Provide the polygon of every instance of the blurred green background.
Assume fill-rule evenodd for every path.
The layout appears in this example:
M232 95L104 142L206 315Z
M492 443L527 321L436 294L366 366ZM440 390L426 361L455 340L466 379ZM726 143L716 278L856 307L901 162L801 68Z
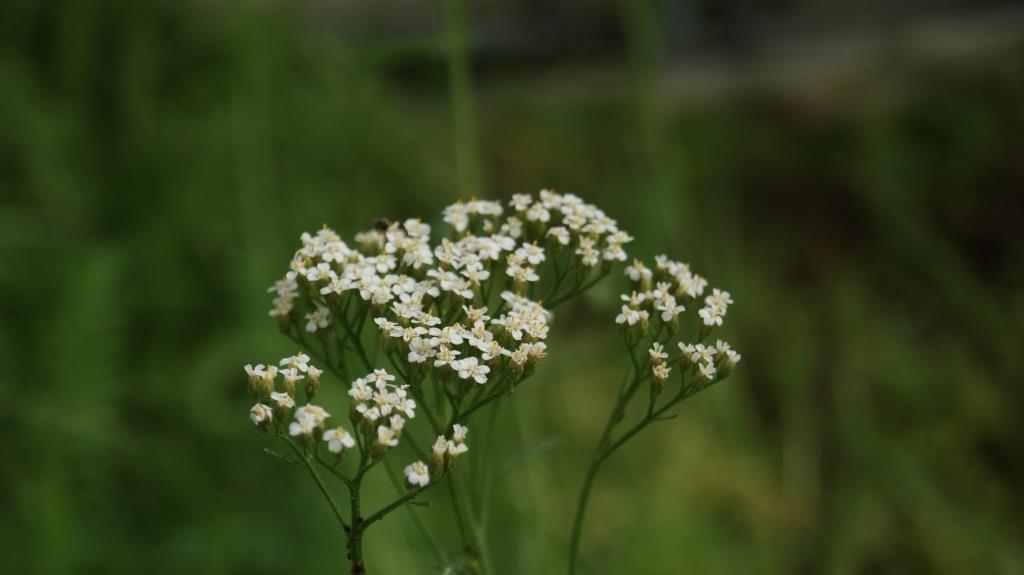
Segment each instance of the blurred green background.
M251 430L242 364L293 353L268 316L267 286L283 272L300 232L328 223L347 237L379 217L433 219L460 194L499 199L548 186L601 206L637 237L630 253L648 258L663 251L684 260L736 297L724 333L744 355L737 376L688 402L677 420L654 427L612 459L598 480L584 538L583 573L1024 573L1024 389L1024 207L1024 14L1013 2L607 1L200 2L4 0L0 13L0 361L7 366L0 375L0 573L342 573L344 548L330 514L304 473L262 453L267 438ZM625 363L613 328L615 284L558 313L549 362L501 411L488 534L497 573L562 573L574 498ZM372 573L440 573L443 569L401 511L370 532L367 553ZM447 549L459 546L442 497L419 513ZM371 497L383 502L393 493L383 474Z

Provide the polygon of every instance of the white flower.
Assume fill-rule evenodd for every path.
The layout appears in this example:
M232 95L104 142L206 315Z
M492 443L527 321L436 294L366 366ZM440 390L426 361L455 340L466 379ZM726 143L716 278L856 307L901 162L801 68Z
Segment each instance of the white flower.
M283 378L287 390L288 389L292 389L296 383L305 377L299 374L299 370L295 368L286 368L279 371Z
M292 409L295 405L294 399L287 393L281 392L272 392L270 395L272 401L274 401L280 408L287 409Z
M250 364L245 364L244 369L249 378L251 382L255 382L259 381L263 379L265 374L265 366L262 364L257 364L255 367Z
M389 421L390 427L397 436L404 428L405 422L406 420L400 415L397 414L390 417Z
M603 259L607 261L626 261L627 257L626 253L620 244L609 244L603 253Z
M258 426L269 423L273 420L273 416L272 409L268 406L261 403L257 403L250 409L250 419L254 425Z
M485 307L475 308L471 306L463 306L463 310L465 313L468 321L474 323L478 321L486 321L490 320L490 316L487 313L489 308Z
M626 305L622 305L620 314L616 318L616 324L627 324L630 326L636 325L643 318L640 310L633 309Z
M550 213L541 203L535 203L527 212L527 220L530 221L546 223L550 220Z
M509 355L510 352L501 346L497 340L492 340L489 342L481 342L477 345L477 349L481 352L481 359L486 362L489 362L503 355Z
M506 274L510 277L518 284L524 284L530 282L536 282L540 280L540 278L533 267L511 264L506 267Z
M704 299L706 304L711 307L717 306L720 307L725 308L734 303L729 293L729 292L715 288L712 293L713 294Z
M293 436L300 436L298 435L310 436L316 428L320 427L323 423L330 415L322 407L311 404L307 404L297 409L295 413L295 420L289 426L289 433Z
M580 256L580 260L583 265L587 267L594 267L599 263L601 254L595 247L595 240L591 237L583 237L580 241L580 246L575 250L575 254Z
M365 403L356 404L356 411L361 414L364 419L368 422L374 422L381 417L381 410L377 407L370 407Z
M461 274L469 280L474 285L478 285L487 280L490 276L490 272L484 269L481 263L477 262L470 264L468 264L462 269Z
M398 324L384 317L376 317L374 322L386 337L392 337L390 333L401 329Z
M463 443L468 435L468 428L459 424L454 424L453 429L452 436L452 440L458 443Z
M309 364L307 374L311 382L315 384L319 382L319 379L323 372L324 371L312 365Z
M655 380L664 382L663 381L667 380L670 374L671 369L666 363L662 362L657 364L653 366L652 371L652 375Z
M548 230L547 235L555 239L560 245L565 246L570 243L570 235L567 229L561 226L555 226Z
M434 327L429 329L429 333L432 337L431 346L457 346L463 343L465 335L463 325L457 324L440 328Z
M319 329L325 329L329 324L331 315L329 309L319 304L316 304L316 310L305 315L307 322L305 328L306 332L315 332Z
M644 304L647 299L648 292L643 292L639 293L634 291L629 294L624 294L620 295L620 299L625 302L630 307L637 308Z
M705 326L719 326L723 325L723 316L727 313L724 307L715 305L711 305L700 309L698 313Z
M422 326L431 327L438 325L443 321L438 317L428 312L421 312L415 319L416 322Z
M365 377L368 383L375 383L379 389L384 385L390 382L395 381L396 377L383 369L376 369Z
M545 254L543 248L534 243L532 244L524 244L517 249L514 253L519 260L528 262L530 265L535 266L545 261Z
M453 350L442 344L438 348L433 365L436 367L442 367L449 364L454 370L456 361L456 358L461 352L457 350Z
M682 363L686 366L691 362L691 358L696 350L695 345L689 343L683 342L679 342L677 345L680 350L681 354Z
M382 425L377 427L377 438L376 443L381 446L394 447L398 445L398 441L395 430L391 427Z
M352 384L348 393L355 403L363 403L369 401L373 395L373 390L363 378L357 378Z
M309 365L310 357L304 353L300 352L295 355L281 359L278 366L291 369L296 369L304 373L308 371Z
M681 305L677 305L674 297L668 296L663 300L655 304L655 309L661 312L661 318L663 322L670 322L675 320L685 309L685 307Z
M631 282L639 282L651 279L653 275L651 270L639 260L634 260L632 264L625 268L624 272Z
M453 365L461 379L472 379L478 384L485 384L487 381L487 375L490 371L490 367L479 363L477 357L468 357L454 363L458 365Z
M436 439L432 447L433 458L439 462L442 461L444 456L448 450L448 440L443 435L439 435Z
M531 196L527 194L513 194L508 205L518 212L522 212L528 210L533 200Z
M716 370L713 364L707 363L703 363L698 366L700 378L704 380L710 381L714 379L716 374Z
M417 337L410 342L407 360L411 363L423 363L436 354L435 350L431 347L428 339Z
M676 280L679 285L679 291L688 297L695 298L700 296L708 284L707 280L697 274L691 274L688 272L676 276Z
M649 350L649 354L652 362L658 363L665 359L667 359L668 355L664 350L664 348L662 344L658 342L654 342L651 349Z
M715 348L701 344L696 344L692 349L690 357L690 361L693 363L701 363L713 364L714 362Z
M464 443L457 443L453 441L449 441L447 446L449 455L454 458L468 451L468 446Z
M398 413L403 414L410 419L415 418L415 409L417 405L413 399L404 396L405 392L403 388L399 388L393 406L395 412Z
M528 343L523 343L515 350L510 354L510 359L516 366L524 366L530 357L530 353L532 345Z
M417 461L404 468L404 473L408 484L414 488L422 488L427 486L430 481L428 467L421 461Z
M341 453L344 449L349 449L355 446L355 440L347 431L340 427L326 430L323 435L323 439L328 445L328 450L333 453L337 454Z
M717 340L715 347L715 355L719 358L724 358L725 365L727 365L731 370L740 361L741 355L733 350L729 344L721 340Z

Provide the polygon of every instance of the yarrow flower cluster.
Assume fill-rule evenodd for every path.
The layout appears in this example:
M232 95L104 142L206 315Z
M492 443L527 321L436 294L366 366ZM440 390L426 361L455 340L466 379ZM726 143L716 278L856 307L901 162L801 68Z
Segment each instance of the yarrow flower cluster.
M667 256L658 255L653 270L637 259L624 272L634 290L621 296L623 304L615 322L635 338L650 334L654 340L649 351L652 379L657 383L666 381L671 371L664 345L680 330L680 316L692 302L699 301L709 283L703 277L692 272L688 264L670 260ZM706 346L701 343L678 342L680 366L684 369L694 366L696 378L702 382L709 383L727 375L741 358L726 342L719 340L717 346ZM711 294L703 299L704 306L697 311L700 321L697 337L702 341L712 328L721 326L728 309L733 302L729 292L714 288Z
M638 259L624 269L624 274L631 286L630 292L621 295L621 307L614 321L623 330L631 361L631 377L627 379L610 414L583 486L573 528L569 572L573 573L591 484L600 466L614 452L646 426L671 417L663 415L685 399L730 375L741 358L726 341L718 340L713 346L703 343L714 328L722 327L728 308L733 302L729 293L717 288L701 300L708 286L707 280L692 271L688 265L659 254L654 260L653 269ZM616 436L616 427L622 423L629 404L635 399L646 404L645 414ZM696 321L689 325L682 322L683 312L702 300L704 305L697 310ZM665 394L673 370L679 375L680 384L673 394ZM636 394L647 383L648 394ZM679 353L671 355L667 349L678 348Z
M250 419L255 426L267 432L271 426L281 427L292 415L293 419L287 426L287 434L304 442L313 443L320 441L327 442L329 451L339 455L343 449L354 447L354 441L351 435L341 427L325 430L325 422L331 416L323 407L308 402L316 395L322 371L311 364L309 356L301 352L295 355L281 359L278 365L247 365L243 367L248 377L250 391L258 402L250 408ZM296 409L296 383L305 379L307 383L304 390L307 403Z
M365 527L452 473L459 458L469 452L467 420L478 411L496 402L531 376L548 353L551 308L582 293L609 274L613 266L629 259L624 248L633 239L600 209L571 194L543 190L537 195L515 194L508 203L476 199L447 206L441 216L449 229L435 239L430 225L416 218L395 222L380 220L348 241L326 226L314 233L304 233L284 275L267 290L274 295L269 315L304 350L275 364L245 365L250 390L258 401L249 411L252 424L287 443L322 487L316 466L341 479L357 506L362 482L370 469L396 451L407 452L413 461L402 468L409 492L362 521L350 524L337 507L333 510L345 528L353 563L361 560L358 545ZM324 370L347 382L350 429L328 425L331 413L310 401L317 395ZM628 325L647 322L646 299L629 308ZM655 309L672 320L683 308L665 297ZM709 313L724 317L725 300L714 300ZM413 440L426 427L435 439L433 444ZM342 465L342 454L358 452L358 463ZM364 376L351 378L356 365ZM631 272L643 283L643 271Z

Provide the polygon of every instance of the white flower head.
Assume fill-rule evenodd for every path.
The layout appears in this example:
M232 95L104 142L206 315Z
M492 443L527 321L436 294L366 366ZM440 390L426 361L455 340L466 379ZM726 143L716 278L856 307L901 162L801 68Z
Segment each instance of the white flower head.
M273 413L270 407L261 403L256 403L250 410L250 419L255 426L262 426L268 424L273 421Z
M448 448L448 441L443 435L439 435L436 439L432 447L432 452L435 459L442 460Z
M480 363L477 358L471 356L455 362L457 365L452 364L461 379L471 379L478 384L485 384L487 381L487 375L490 371L490 367Z
M426 487L430 483L429 471L428 467L421 461L417 461L404 468L404 472L408 485L414 489Z
M327 328L330 324L331 314L329 309L317 303L314 311L305 315L307 322L305 326L305 330L312 333L318 330Z
M396 432L392 427L382 425L377 427L377 438L376 442L379 446L394 447L398 445L398 440Z
M699 371L698 374L701 379L707 381L713 381L716 376L716 370L713 364L709 363L701 363L698 367Z
M295 420L289 426L289 433L293 436L311 436L316 429L322 426L324 422L330 415L322 407L311 404L306 404L299 408L295 412Z
M658 342L654 342L649 352L650 357L652 362L659 363L668 358L668 354L664 350L664 348L662 344Z
M283 368L295 369L304 373L308 371L309 365L310 357L304 353L300 352L295 355L280 359L279 366Z
M295 405L294 399L288 393L282 392L272 392L270 395L272 401L281 409L292 409Z
M663 382L667 380L671 371L671 369L666 363L662 362L661 363L655 364L652 369L652 376L655 380L659 382Z
M327 443L329 451L336 454L340 454L345 449L352 449L355 445L355 440L347 431L340 427L329 429L324 432L322 439Z

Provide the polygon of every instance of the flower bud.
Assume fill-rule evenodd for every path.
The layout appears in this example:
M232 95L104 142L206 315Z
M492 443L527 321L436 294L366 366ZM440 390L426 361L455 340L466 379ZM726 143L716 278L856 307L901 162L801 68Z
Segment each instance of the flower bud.
M273 421L273 410L268 406L261 403L257 403L250 409L250 419L257 428L264 432L268 431L270 425Z
M665 362L661 362L653 366L652 371L652 383L656 394L660 394L663 391L671 371L671 369Z
M308 403L310 401L316 396L319 386L320 377L323 371L311 365L308 369L305 389L306 399Z
M448 440L442 435L437 437L431 451L430 462L431 470L434 474L439 476L444 472L446 460L445 458L448 448Z
M271 392L270 397L272 402L274 415L279 421L283 421L287 420L291 410L296 405L291 395L285 392Z

